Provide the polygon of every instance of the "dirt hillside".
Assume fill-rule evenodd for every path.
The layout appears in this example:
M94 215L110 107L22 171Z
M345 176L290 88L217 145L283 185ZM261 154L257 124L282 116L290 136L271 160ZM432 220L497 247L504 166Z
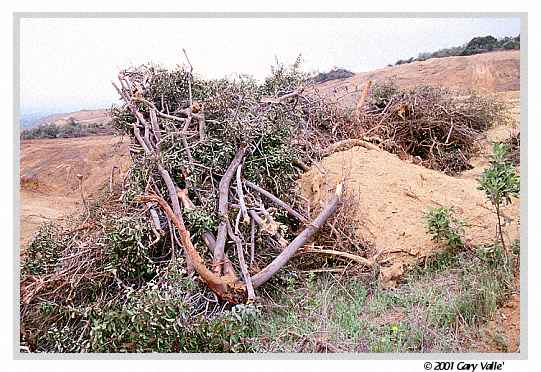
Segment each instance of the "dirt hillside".
M21 245L25 245L39 225L45 221L63 216L82 206L78 184L77 174L81 174L83 178L83 186L86 194L91 195L97 192L109 177L113 166L120 166L122 175L127 170L129 159L126 141L122 143L118 137L108 136L78 138L22 141L21 146L20 172L21 186Z
M36 127L45 124L53 123L62 124L67 122L71 119L81 124L99 124L108 122L111 120L110 111L106 109L96 109L94 110L82 110L74 112L66 113L61 113L49 115L40 119L33 123L30 127Z
M461 90L473 89L485 93L516 91L520 90L520 51L502 51L469 56L462 56L430 59L422 62L417 62L379 69L368 72L359 73L349 78L334 80L319 84L317 88L322 95L341 99L343 104L350 105L355 103L367 79L375 82L393 79L400 87L411 87L422 84L445 87Z

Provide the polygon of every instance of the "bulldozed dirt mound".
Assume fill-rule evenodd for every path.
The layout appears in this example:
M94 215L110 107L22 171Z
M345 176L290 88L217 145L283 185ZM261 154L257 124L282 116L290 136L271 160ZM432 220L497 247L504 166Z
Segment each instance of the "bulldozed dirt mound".
M30 140L21 142L20 176L21 206L21 247L25 246L39 226L46 221L62 217L81 207L78 173L83 176L83 187L86 195L91 196L97 192L109 179L113 166L119 167L121 175L125 174L129 163L129 158L126 140L122 142L118 137L108 136L79 138L40 140ZM114 176L119 177L117 172Z
M445 248L440 244L434 242L426 232L423 216L432 207L452 207L456 217L466 222L465 236L466 242L472 245L479 246L494 243L497 219L492 207L481 190L477 190L478 185L476 179L459 179L401 160L395 155L382 151L360 147L355 147L347 151L338 152L324 159L321 164L303 175L299 182L300 191L302 195L315 203L325 200L327 193L335 188L341 180L345 180L346 188L358 195L360 213L357 217L358 222L358 238L373 243L382 267L380 277L384 286L395 286L402 275L407 265L412 265ZM505 222L504 233L507 241L511 242L519 238L520 202L515 199L512 204L504 208Z

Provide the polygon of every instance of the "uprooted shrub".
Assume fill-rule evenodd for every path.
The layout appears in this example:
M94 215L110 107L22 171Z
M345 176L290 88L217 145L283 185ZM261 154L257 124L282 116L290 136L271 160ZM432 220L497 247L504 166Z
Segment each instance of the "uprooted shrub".
M448 89L421 85L411 89L398 88L391 80L373 85L358 124L365 129L364 135L377 140L384 149L397 154L417 157L425 167L439 170L452 175L471 168L467 160L479 149L477 145L482 133L496 123L508 120L506 106L494 96L484 96L473 92L455 92Z
M158 230L172 229L174 234L178 233L188 264L219 297L235 303L254 299L252 287L258 287L272 277L321 226L338 207L339 197L335 195L311 224L304 215L294 188L294 181L305 167L321 157L326 146L340 138L334 131L343 119L333 105L316 97L302 94L308 77L300 69L300 59L291 66L278 65L261 85L251 78L241 76L235 79L203 80L184 68L170 71L154 66L143 66L120 72L117 90L125 104L113 110L113 124L132 139L133 165L124 200L145 203L154 211L154 227ZM281 253L276 258L268 254L269 250ZM249 260L243 251L249 245ZM241 272L243 279L238 280L236 272ZM230 239L234 242L231 246L226 242Z
M335 109L320 99L300 95L306 78L297 63L290 67L278 65L261 85L249 78L206 80L195 77L185 67L170 71L153 66L144 66L120 72L117 89L125 103L113 109L113 125L131 139L130 149L132 164L126 177L94 205L63 228L51 235L64 244L58 247L48 235L39 251L49 252L43 264L32 255L24 264L35 271L24 271L21 280L21 343L31 351L250 351L249 339L254 331L250 321L257 313L252 305L232 306L239 303L255 301L255 290L273 277L319 231L328 246L338 239L335 232L326 239L325 221L338 209L342 187L333 190L327 203L309 218L295 190L295 180L305 167L321 157L322 150L335 139L330 129L338 123ZM347 250L347 238L341 237L341 249Z

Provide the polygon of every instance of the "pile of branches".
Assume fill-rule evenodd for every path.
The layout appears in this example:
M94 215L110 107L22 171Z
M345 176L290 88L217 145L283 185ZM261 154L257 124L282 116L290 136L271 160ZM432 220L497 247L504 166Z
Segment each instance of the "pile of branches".
M300 266L298 259L293 269L329 266L345 261L355 262L357 267L372 266L359 242L355 241L353 224L348 222L348 195L340 184L321 204L309 206L296 190L295 183L299 175L328 153L327 147L340 139L345 120L350 120L347 112L319 97L305 93L308 76L301 72L298 60L293 66L278 65L263 83L247 78L206 80L195 77L190 68L181 67L171 70L149 65L121 71L114 85L123 103L112 110L114 128L130 139L131 168L123 179L114 178L115 168L100 197L85 195L81 187L84 213L70 217L61 227L54 224L44 226L25 250L21 272L21 345L24 350L73 352L96 351L210 351L249 350L253 328L242 317L253 319L257 289L272 278L276 284L286 281L293 267L281 270L294 257L309 255ZM174 323L162 314L176 314Z
M383 149L396 154L413 157L426 167L454 175L471 167L467 160L478 150L478 141L486 130L495 123L508 120L505 105L492 96L482 96L473 92L466 92L460 95L450 89L427 86L418 86L412 89L399 89L391 80L374 85L359 117L360 127L364 128L363 136L378 142Z
M203 282L221 299L233 303L254 302L256 289L266 282L284 266L325 223L338 208L342 192L342 184L338 186L318 214L311 220L302 210L293 184L299 173L321 157L322 149L333 140L332 134L321 136L322 132L331 130L337 125L335 111L321 100L302 95L305 76L298 71L298 62L290 68L279 66L273 70L273 74L261 84L244 77L234 80L203 80L195 78L190 69L182 68L172 71L146 66L122 71L113 85L125 104L113 111L113 123L132 139L131 152L133 163L123 197L125 201L144 204L157 236L170 235L174 250L180 248L186 259L188 272L196 272ZM269 252L276 252L276 257L270 258Z
M61 226L56 223L43 224L23 253L21 271L20 322L21 351L33 352L196 352L251 351L250 341L244 337L252 335L255 329L254 317L256 308L239 305L231 310L207 288L186 273L185 261L181 258L171 259L171 242L164 238L158 239L148 221L146 207L119 203L120 181L87 206L85 213L68 217Z

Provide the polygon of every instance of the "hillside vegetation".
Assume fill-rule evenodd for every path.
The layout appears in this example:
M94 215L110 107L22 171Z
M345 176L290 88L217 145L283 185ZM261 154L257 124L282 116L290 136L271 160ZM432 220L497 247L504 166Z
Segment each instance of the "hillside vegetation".
M27 128L21 128L20 138L24 140L47 138L69 138L99 135L104 135L113 134L113 129L111 125L111 118L108 110L82 110L66 114L60 114L50 115L40 119L33 123L33 125Z
M461 46L440 49L434 52L425 52L421 53L416 57L412 57L405 60L400 59L394 65L399 65L413 62L424 61L433 58L443 58L453 56L467 56L495 51L508 50L516 50L520 49L520 35L513 37L505 37L498 39L490 35L482 37L476 37Z

